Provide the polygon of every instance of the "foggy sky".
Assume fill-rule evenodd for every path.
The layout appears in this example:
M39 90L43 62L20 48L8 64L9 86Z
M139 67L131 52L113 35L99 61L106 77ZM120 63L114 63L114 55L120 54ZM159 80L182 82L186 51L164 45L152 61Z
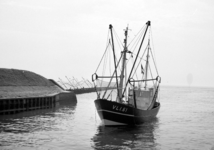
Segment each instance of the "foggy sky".
M214 86L214 57L214 46L213 42L214 36L214 2L210 0L205 1L195 0L182 0L178 1L174 0L169 1L165 0L156 1L146 0L116 0L118 1L110 0L80 0L76 1L72 0L48 0L44 1L40 0L0 0L0 68L10 68L28 70L39 74L47 78L58 79L66 76L71 77L91 79L91 74L93 74L105 49L108 30L108 25L112 24L119 35L123 38L123 30L128 24L132 34L136 34L143 25L149 20L151 20L152 26L152 32L154 43L156 60L163 85L182 85L187 86L191 83L192 86Z

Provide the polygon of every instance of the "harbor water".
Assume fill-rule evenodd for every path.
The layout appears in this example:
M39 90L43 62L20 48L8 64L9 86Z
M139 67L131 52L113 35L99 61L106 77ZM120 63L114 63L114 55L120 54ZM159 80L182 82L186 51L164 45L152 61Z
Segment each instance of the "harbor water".
M114 150L121 149L129 150L129 149L162 150L170 150L174 149L189 150L209 150L214 149L214 88L184 87L161 87L160 96L161 107L159 113L155 119L136 127L103 127L95 108L94 101L96 98L96 93L90 93L77 95L77 103L68 102L60 105L53 109L30 111L12 115L0 116L0 150L52 150L65 150L69 149L73 150L92 149L110 149Z

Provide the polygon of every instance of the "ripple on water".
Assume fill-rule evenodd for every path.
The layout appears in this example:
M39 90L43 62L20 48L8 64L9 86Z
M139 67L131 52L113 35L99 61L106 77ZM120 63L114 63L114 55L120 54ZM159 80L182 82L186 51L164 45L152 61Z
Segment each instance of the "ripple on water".
M144 149L153 150L178 149L195 149L193 150L205 149L210 150L214 145L213 143L214 139L213 133L214 129L214 110L213 112L214 104L214 89L194 88L190 89L181 87L163 87L161 90L161 109L156 119L136 127L106 127L102 126L94 105L95 93L77 95L78 103L62 105L57 108L48 110L32 111L19 114L2 117L0 119L0 149L81 149Z

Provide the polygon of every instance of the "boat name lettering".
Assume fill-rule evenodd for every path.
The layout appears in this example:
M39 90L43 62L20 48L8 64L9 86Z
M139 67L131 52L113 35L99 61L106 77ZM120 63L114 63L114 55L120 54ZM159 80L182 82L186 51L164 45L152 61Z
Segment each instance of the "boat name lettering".
M113 105L113 110L115 110L123 112L127 112L128 108L119 106Z

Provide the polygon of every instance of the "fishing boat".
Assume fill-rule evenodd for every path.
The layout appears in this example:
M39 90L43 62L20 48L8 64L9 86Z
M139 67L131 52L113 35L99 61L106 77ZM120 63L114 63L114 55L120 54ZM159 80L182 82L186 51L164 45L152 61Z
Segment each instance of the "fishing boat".
M153 53L153 49L151 45L151 23L149 20L140 31L129 44L128 41L128 33L130 30L127 26L125 30L125 35L124 42L117 45L121 46L121 51L119 51L120 57L117 57L117 53L114 38L118 38L118 36L115 36L115 31L112 25L109 25L109 37L107 41L106 49L102 58L94 74L92 74L92 80L96 89L106 86L104 91L97 90L97 98L94 102L98 113L100 118L105 126L124 125L139 125L156 117L160 109L159 94L161 79L158 73L157 68L156 61ZM98 75L98 71L101 65L102 63L105 70L108 64L108 67L114 66L112 72L106 74L106 71L102 70L101 75ZM107 57L110 58L110 55L114 58L109 60L110 64L107 61ZM110 50L112 52L107 52ZM109 55L106 57L104 56Z

